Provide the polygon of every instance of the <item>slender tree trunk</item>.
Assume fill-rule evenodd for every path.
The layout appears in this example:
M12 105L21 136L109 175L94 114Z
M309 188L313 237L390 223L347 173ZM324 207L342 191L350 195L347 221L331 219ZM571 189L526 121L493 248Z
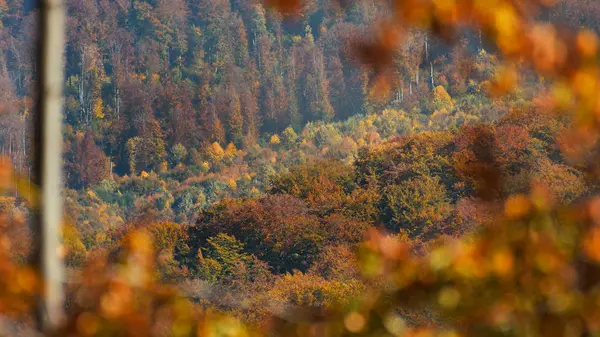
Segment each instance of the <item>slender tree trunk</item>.
M38 66L37 109L35 125L36 130L35 155L35 182L40 188L39 202L34 219L34 261L42 274L44 290L38 305L36 317L40 330L47 332L57 327L64 318L64 300L63 285L64 269L62 260L59 255L60 239L60 229L62 222L62 146L62 114L64 77L63 79L64 63L63 65L65 17L63 0L40 0L40 20L38 42Z
M120 106L121 102L120 93L120 89L117 87L115 91L115 107L117 118L117 120L120 119Z
M435 86L434 83L434 73L433 62L430 62L430 77L432 90Z
M429 61L429 55L428 40L428 36L426 32L425 37L425 47L426 61Z
M85 57L86 47L84 44L81 51L81 63L79 83L79 98L82 118L87 126L87 122L88 124L87 117L87 111L86 107L87 103L85 97L85 88L84 83L86 75L85 72Z
M420 70L419 66L418 66L416 71L415 78L416 85L419 86Z

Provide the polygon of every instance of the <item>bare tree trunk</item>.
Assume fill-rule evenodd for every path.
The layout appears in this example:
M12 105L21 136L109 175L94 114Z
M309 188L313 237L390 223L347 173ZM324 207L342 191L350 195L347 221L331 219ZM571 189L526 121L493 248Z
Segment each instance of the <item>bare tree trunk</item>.
M420 73L420 69L418 65L416 72L415 77L415 79L416 85L419 86Z
M428 35L429 34L425 33L425 47L426 61L429 61L429 56Z
M86 93L85 83L87 75L86 72L86 52L87 46L83 45L81 49L81 63L79 83L79 100L82 118L87 127L89 123L89 118L88 103L89 99Z
M120 89L117 87L115 90L115 109L117 117L117 119L120 119L120 108L121 100L120 93Z
M40 18L38 42L38 95L36 121L35 164L35 182L40 188L39 202L34 219L34 261L40 270L43 280L44 290L39 302L36 318L41 331L50 331L60 324L64 316L64 299L63 286L64 266L59 252L60 244L60 230L63 212L62 201L62 117L64 74L63 64L65 17L63 0L40 0Z
M430 75L431 85L432 89L435 88L434 81L434 73L433 62L430 62Z

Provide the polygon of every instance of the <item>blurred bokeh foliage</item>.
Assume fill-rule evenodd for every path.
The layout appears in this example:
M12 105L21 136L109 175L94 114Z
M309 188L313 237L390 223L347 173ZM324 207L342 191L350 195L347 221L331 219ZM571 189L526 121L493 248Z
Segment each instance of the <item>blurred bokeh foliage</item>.
M531 19L553 1L395 0L396 19L382 25L378 35L368 42L356 41L355 52L373 71L372 90L384 96L391 85L386 69L407 25L428 29L452 43L455 32L467 28L479 28L506 62L489 85L491 95L497 96L519 87L519 75L515 64L527 64L553 83L550 90L536 101L557 118L571 112L570 127L557 130L535 129L535 121L529 121L529 133L510 124L467 128L452 142L455 146L451 163L438 153L450 140L427 133L411 143L390 145L400 160L418 162L408 170L389 171L377 148L365 150L355 165L359 172L364 162L364 181L347 179L343 171L328 174L337 184L317 180L309 191L298 179L313 179L309 170L282 177L273 185L273 196L243 202L251 204L230 206L231 213L220 213L213 209L203 213L206 227L229 216L248 221L247 232L261 242L286 233L271 233L254 224L255 213L265 215L264 204L278 204L282 213L269 215L289 227L302 225L286 243L264 252L273 260L271 266L304 270L292 272L270 290L271 297L262 301L263 319L245 322L230 314L247 306L242 299L231 302L229 310L218 311L203 305L204 293L213 291L211 284L196 285L192 292L169 283L169 258L177 254L189 259L191 268L179 272L232 275L242 268L254 268L259 279L261 267L254 257L242 252L244 244L226 233L207 237L199 228L181 232L174 223L134 224L114 235L118 240L91 255L80 252L85 248L73 229L64 230L65 258L82 267L69 278L67 311L69 317L59 330L51 333L60 336L469 336L600 336L600 199L585 195L583 179L597 180L600 103L596 35L590 31L566 32ZM445 189L449 186L459 194L470 188L491 205L486 223L458 240L449 236L428 244L424 251L411 239L420 236L407 231L398 236L371 230L357 257L364 282L340 282L309 274L299 257L305 251L317 249L315 242L329 241L334 248L338 235L355 235L354 231L305 232L342 204L350 211L346 197L360 186L372 184L387 186L390 198L385 205L392 229L406 228L402 221L423 222L425 230L432 218L449 216ZM31 333L29 314L40 289L40 279L26 262L27 246L21 247L27 239L26 208L11 197L2 197L0 205L4 235L0 239L0 312L4 317L0 326L15 325L16 332ZM535 177L522 177L527 190L515 188L519 159L535 151L528 134L535 131L541 139L544 133L556 137L561 152L578 171L544 160ZM19 192L26 204L34 204L30 187L14 176L8 164L0 165L0 188ZM279 219L292 203L312 203L315 213L301 211L288 223ZM452 104L446 91L435 89L431 107L440 113ZM292 16L303 7L302 0L267 2ZM426 149L432 142L436 144L431 156L421 158L410 153L416 148ZM339 274L345 272L320 260L311 266ZM198 235L204 247L187 247L185 235ZM440 180L436 173L453 169L452 182ZM393 182L404 174L412 188L401 188ZM160 186L156 190L168 204L174 199ZM412 207L410 201L426 197L426 207ZM341 248L330 253L335 257L351 259ZM504 119L531 117L517 112ZM294 136L287 132L282 142L294 142ZM327 199L319 199L321 191L330 187ZM172 150L175 162L184 154ZM282 141L274 135L271 143L278 146ZM147 187L132 181L132 189ZM428 170L427 179L418 170ZM277 196L283 190L292 196ZM325 129L320 137L331 137ZM467 178L468 185L458 183ZM346 297L344 303L334 300ZM505 179L508 171L513 179Z

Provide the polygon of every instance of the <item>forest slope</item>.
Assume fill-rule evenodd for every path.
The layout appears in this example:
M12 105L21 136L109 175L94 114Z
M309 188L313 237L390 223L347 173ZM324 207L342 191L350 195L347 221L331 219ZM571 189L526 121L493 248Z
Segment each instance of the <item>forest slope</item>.
M530 191L529 180L546 187L556 199L570 202L596 190L579 168L568 163L558 149L567 143L555 140L568 121L550 116L535 96L547 90L544 79L523 70L519 89L503 97L488 98L497 76L498 57L481 42L478 32L462 32L452 48L423 31L410 30L386 72L391 80L388 95L379 95L372 67L359 67L356 53L347 42L378 35L369 28L387 16L386 4L359 0L342 9L327 1L306 1L304 14L288 20L260 4L235 0L153 0L141 1L75 0L67 2L69 17L66 78L65 129L66 207L71 222L65 240L68 266L78 268L86 257L98 252L114 252L130 229L148 228L158 252L156 273L164 280L190 285L197 280L251 293L258 304L266 298L303 305L327 305L360 293L364 286L352 257L365 233L376 227L409 242L418 254L435 238L461 235L486 224L502 196ZM22 2L9 0L0 10L0 92L0 152L7 155L19 172L29 175L31 140L28 136L35 75L30 46L33 40L35 13ZM598 29L593 17L599 6L585 1L563 1L554 9L542 14L543 18ZM18 195L2 197L1 209L15 218L27 217L23 199ZM485 186L482 176L491 172L503 182ZM12 229L25 238L27 227ZM19 245L15 252L24 256L27 248Z

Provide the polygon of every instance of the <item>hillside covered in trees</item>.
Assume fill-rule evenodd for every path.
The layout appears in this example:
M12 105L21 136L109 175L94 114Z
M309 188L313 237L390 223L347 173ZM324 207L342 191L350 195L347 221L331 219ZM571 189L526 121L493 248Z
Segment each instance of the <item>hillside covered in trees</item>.
M389 15L389 8L383 3L356 1L342 7L330 1L307 1L301 15L285 19L281 14L252 1L68 1L68 27L65 112L67 145L65 156L68 185L76 189L96 184L112 175L136 175L144 171L165 171L181 163L196 164L209 144L216 142L224 148L231 143L238 148L249 149L289 127L299 132L306 123L342 121L352 116L379 113L388 106L416 115L435 115L438 120L455 117L466 119L474 116L483 121L494 119L503 113L501 107L487 106L479 94L482 84L494 74L494 56L473 65L469 56L486 52L478 33L465 32L458 44L450 46L422 31L412 30L386 72L392 75L394 91L382 100L373 93L373 69L358 66L364 55L353 51L352 42L377 40L377 28ZM23 171L27 167L31 144L26 132L32 106L34 71L35 15L26 1L8 1L0 8L2 53L0 60L3 110L1 148ZM559 7L550 16L583 16L572 19L585 23L591 8ZM431 100L431 92L440 85L457 103L449 105Z
M409 244L414 255L426 253L434 239L459 237L491 224L494 213L502 212L504 197L540 188L560 202L573 202L598 190L582 167L568 160L569 141L560 137L571 122L567 116L553 115L542 97L551 91L544 78L517 65L519 87L503 96L492 94L518 82L498 69L502 59L483 40L480 31L457 32L454 41L445 41L424 30L408 29L400 48L390 55L374 47L387 37L380 28L392 15L386 2L358 1L304 1L301 13L288 18L258 2L234 0L68 0L64 149L66 213L70 223L65 233L66 259L76 278L87 257L100 253L116 256L127 233L140 228L148 229L157 252L155 274L163 281L179 285L192 297L208 288L221 290L223 295L199 304L234 312L252 323L277 306L333 306L361 294L369 285L361 276L355 254L368 231L382 230ZM0 151L24 177L31 174L31 119L36 75L32 48L36 15L26 1L0 0ZM541 20L597 30L600 7L593 1L564 1L539 16ZM25 239L29 230L23 220L30 215L22 194L1 196L0 211L15 221L10 234ZM23 260L28 253L27 240L15 243L13 254ZM405 314L417 324L434 320L429 314L409 312ZM248 297L243 310L235 303L240 292ZM486 179L491 171L498 181Z
M64 159L67 186L75 191L102 186L110 188L123 177L135 177L155 172L164 181L178 181L165 187L164 215L178 221L191 216L192 205L206 206L226 196L250 195L262 190L270 176L310 157L332 156L350 160L357 148L395 135L456 127L464 123L495 120L510 106L483 98L498 62L493 54L487 53L477 36L466 34L459 45L452 48L420 31L413 31L387 72L392 75L394 87L385 98L374 92L374 70L359 65L360 57L351 45L376 35L374 25L386 18L386 6L365 1L343 7L327 1L307 2L301 14L287 19L259 3L240 1L74 1L68 2L68 36L66 56L65 136L67 140ZM18 171L30 175L32 149L30 130L35 75L32 49L35 15L25 2L13 1L3 6L1 42L4 47L0 63L0 73L3 93L0 139L0 151L12 160ZM129 222L139 215L134 204L145 203L136 195L115 196L119 209L113 214ZM180 197L179 185L192 177L205 188ZM295 142L302 144L299 154L285 156L281 150L295 148ZM521 92L512 97L512 102L525 101L531 92ZM95 214L85 214L83 221L94 218ZM222 191L235 184L233 193ZM373 125L372 118L382 120Z

